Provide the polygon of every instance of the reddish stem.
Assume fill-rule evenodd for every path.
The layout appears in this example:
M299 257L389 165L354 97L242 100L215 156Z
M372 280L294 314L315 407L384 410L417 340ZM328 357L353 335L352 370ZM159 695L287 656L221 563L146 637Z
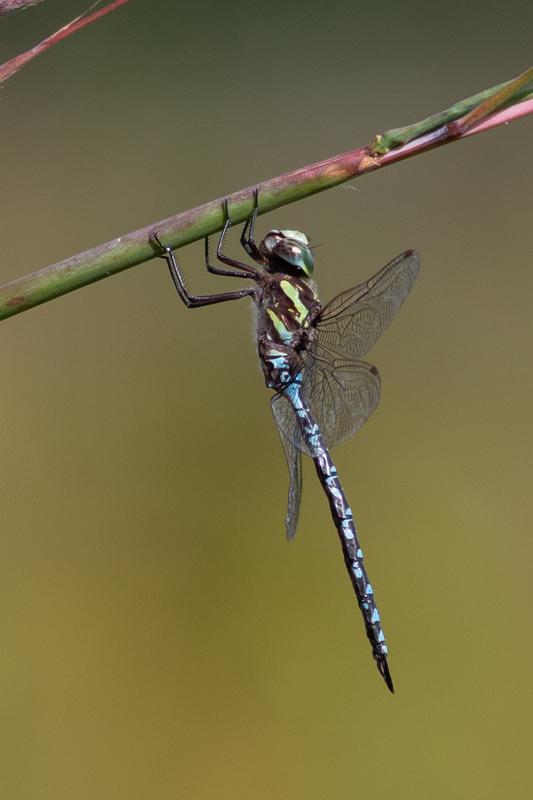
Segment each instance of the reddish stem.
M109 5L97 10L90 14L83 14L73 20L32 48L14 57L0 66L0 82L5 80L16 72L25 64L34 58L38 55L69 36L128 2L128 0L114 0Z

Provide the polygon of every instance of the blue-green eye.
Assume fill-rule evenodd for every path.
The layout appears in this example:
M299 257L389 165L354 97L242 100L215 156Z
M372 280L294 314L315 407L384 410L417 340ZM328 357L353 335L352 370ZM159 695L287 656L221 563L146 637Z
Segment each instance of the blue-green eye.
M312 274L314 265L313 256L310 250L307 248L293 244L284 243L283 254L279 253L287 262L300 269L308 276Z
M275 255L302 271L308 278L313 272L314 262L313 255L307 243L295 238L286 238L278 241L274 249ZM299 235L303 237L307 241L306 237L302 234ZM289 233L297 233L292 231Z
M269 260L273 260L269 269L280 269L279 260L302 272L306 277L310 277L313 271L314 263L313 255L309 245L309 240L305 234L294 230L273 230L269 232L259 247L260 252Z

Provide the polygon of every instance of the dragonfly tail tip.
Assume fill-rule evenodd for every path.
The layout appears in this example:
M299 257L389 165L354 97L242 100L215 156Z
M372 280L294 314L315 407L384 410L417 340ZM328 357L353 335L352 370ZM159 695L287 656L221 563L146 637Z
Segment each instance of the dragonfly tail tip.
M377 661L377 665L378 669L386 684L390 692L394 694L394 688L386 657L382 656Z

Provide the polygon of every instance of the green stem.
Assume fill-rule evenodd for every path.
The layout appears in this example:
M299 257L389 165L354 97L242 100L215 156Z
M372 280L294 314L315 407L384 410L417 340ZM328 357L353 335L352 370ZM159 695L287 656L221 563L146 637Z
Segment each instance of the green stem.
M533 67L516 78L483 91L471 97L460 101L443 111L432 115L414 124L399 128L391 129L383 134L378 134L369 147L370 151L376 154L383 155L389 152L393 147L397 147L440 127L454 122L464 117L463 124L470 118L470 124L457 125L456 133L466 132L476 122L505 105L513 104L528 99L533 96L532 90L524 87L533 81ZM474 111L476 115L468 113Z
M258 184L260 213L264 213L340 184L355 177L443 145L533 113L533 93L520 89L509 98L508 82L455 105L461 112L457 119L464 115L466 109L480 107L484 100L502 91L506 99L492 106L493 114L483 109L482 117L469 122L463 130L447 123L449 111L431 117L433 128L427 133L427 120L408 129L425 131L392 150L388 145L384 153L376 152L376 142L284 174ZM166 244L178 248L219 231L224 223L221 198L130 233L0 287L0 319L6 318L153 258L156 253L149 240L155 230ZM253 185L228 196L231 219L235 223L244 221L251 212L253 205ZM438 118L441 127L433 127Z

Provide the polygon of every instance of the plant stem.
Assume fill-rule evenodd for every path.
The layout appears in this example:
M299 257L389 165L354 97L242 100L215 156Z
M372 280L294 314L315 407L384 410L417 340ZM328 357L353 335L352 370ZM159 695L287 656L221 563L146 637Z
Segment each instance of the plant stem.
M23 66L31 60L59 42L81 29L92 23L123 5L130 0L114 0L105 7L91 13L85 12L71 21L36 45L0 65L0 83L13 75Z
M508 101L515 104L532 96L532 92L525 87L533 81L533 68L530 68L516 78L481 92L469 98L459 101L449 108L443 111L432 115L414 124L399 128L392 129L383 134L379 134L369 146L370 151L376 154L385 154L394 147L407 143L412 140L438 128L456 122L453 131L457 134L464 133L477 122L504 105Z
M257 184L261 214L335 186L358 176L429 150L533 113L533 92L524 89L525 83L531 80L533 69L513 80L485 91L413 126L388 132L367 145L298 169ZM178 248L221 230L224 220L221 197L206 204L154 223L0 287L0 319L6 318L153 258L156 252L148 240L155 230L164 242L174 248ZM228 196L231 219L235 223L244 221L251 212L253 205L253 185ZM401 147L391 145L398 131L410 131ZM471 112L479 108L481 112L472 117ZM428 119L433 127L428 130ZM484 105L488 98L491 106Z

